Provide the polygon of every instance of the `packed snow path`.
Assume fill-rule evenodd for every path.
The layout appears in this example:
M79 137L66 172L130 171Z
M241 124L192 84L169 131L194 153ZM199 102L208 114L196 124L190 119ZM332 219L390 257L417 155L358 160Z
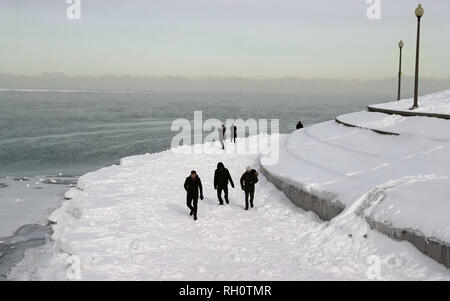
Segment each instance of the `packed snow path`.
M84 191L73 189L66 195L73 197L50 217L56 221L54 242L41 248L29 250L24 260L13 269L8 278L38 280L67 279L68 258L79 258L81 280L342 280L393 279L397 280L450 279L450 273L446 268L423 255L408 243L394 241L369 229L366 223L354 215L328 223L320 221L315 214L298 209L278 190L261 175L256 187L255 208L244 211L244 194L239 186L239 179L247 164L258 168L258 157L254 155L178 155L168 151L159 154L136 156L123 159L121 165L101 169L80 178L79 185ZM196 169L203 182L205 200L199 202L198 220L194 222L186 207L183 184L191 169ZM230 205L219 206L213 184L213 175L218 161L223 161L233 178L237 188L230 190Z

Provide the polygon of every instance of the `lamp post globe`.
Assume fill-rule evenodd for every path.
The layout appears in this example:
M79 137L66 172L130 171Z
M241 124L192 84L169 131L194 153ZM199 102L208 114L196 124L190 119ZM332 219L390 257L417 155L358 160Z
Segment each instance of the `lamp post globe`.
M424 14L424 10L421 4L419 4L415 11L416 16L419 18L421 18Z
M398 48L403 48L404 46L404 42L401 40L398 45L400 47Z

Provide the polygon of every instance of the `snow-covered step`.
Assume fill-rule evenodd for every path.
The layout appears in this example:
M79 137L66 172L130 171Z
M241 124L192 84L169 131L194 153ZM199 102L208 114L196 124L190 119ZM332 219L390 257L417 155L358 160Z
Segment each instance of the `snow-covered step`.
M420 107L411 111L410 109L414 103L412 98L387 103L375 104L368 106L368 110L374 112L378 112L408 116L414 116L433 117L445 119L450 119L450 89L432 94L419 97L418 102Z
M450 143L450 120L440 119L441 118L421 117L415 116L409 117L393 114L389 114L374 112L363 111L341 115L336 117L336 121L341 122L344 124L371 130L380 131L397 135L405 135L414 136L417 138L423 138L441 141L445 143Z
M322 219L328 221L348 214L349 211L364 217L373 228L393 238L410 242L422 252L450 268L450 222L448 218L450 211L450 204L447 199L450 192L450 175L436 166L433 174L432 167L428 173L424 170L424 174L408 175L412 171L399 166L392 167L390 162L372 168L370 173L366 175L362 172L340 175L335 171L335 178L321 183L314 182L314 178L307 178L297 172L297 178L286 176L295 169L319 172L318 166L311 167L311 162L307 162L291 156L289 162L284 162L284 167L289 166L292 170L281 170L268 166L262 166L262 170L266 177L288 196L295 204L306 210L312 210ZM333 174L328 170L324 169L319 177L329 177ZM380 191L383 198L373 198L373 191ZM360 190L361 196L350 199L351 194ZM413 154L403 159L408 160L424 154ZM424 153L429 155L442 148L438 148ZM342 160L351 159L353 155L349 154ZM444 158L446 153L440 153L438 157ZM369 131L359 130L367 133L375 134ZM426 165L433 161L427 159ZM449 162L444 162L447 167Z
M356 212L359 216L364 216L371 226L397 239L405 239L411 242L420 250L450 268L450 203L448 199L450 190L450 121L441 119L422 117L406 117L364 111L340 116L338 118L358 127L348 127L332 121L318 124L299 130L282 139L280 154L280 159L276 165L263 165L268 178L299 206L307 210L312 210L325 220L347 216L348 212ZM372 129L396 132L400 135L381 135L366 129ZM375 189L386 197L379 199L370 198Z

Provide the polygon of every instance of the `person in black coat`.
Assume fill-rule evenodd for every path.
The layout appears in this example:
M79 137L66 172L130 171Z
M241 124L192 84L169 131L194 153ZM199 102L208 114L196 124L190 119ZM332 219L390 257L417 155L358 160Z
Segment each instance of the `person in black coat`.
M241 185L241 189L245 191L245 203L246 205L245 210L248 210L249 206L249 197L250 199L250 205L252 209L254 207L253 203L254 195L255 185L258 181L258 174L256 170L248 166L245 173L241 176L240 183Z
M237 132L237 128L234 123L233 123L230 129L230 133L231 141L232 142L236 143Z
M301 121L298 121L297 126L296 124L296 128L297 130L303 128L303 125Z
M197 220L197 209L199 193L200 193L200 199L203 200L202 183L195 170L192 170L190 174L191 175L186 178L184 185L184 187L187 193L187 206L190 210L190 215L193 216L194 220Z
M217 169L215 170L214 179L214 187L217 191L217 196L219 201L219 205L223 205L223 201L221 196L223 190L226 203L229 204L228 193L228 183L230 182L231 185L233 189L234 187L234 183L228 170L228 169L225 168L223 163L220 161L217 165Z

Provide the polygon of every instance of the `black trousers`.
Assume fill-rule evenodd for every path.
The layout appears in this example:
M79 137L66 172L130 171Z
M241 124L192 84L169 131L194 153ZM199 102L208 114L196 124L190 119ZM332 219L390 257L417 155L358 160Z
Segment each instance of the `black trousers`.
M254 193L255 189L256 188L252 187L250 188L246 188L245 191L245 200L246 208L250 207L249 206L249 196L250 198L250 205L253 206Z
M187 198L187 206L193 213L194 217L198 216L197 215L198 197L198 195L189 195L188 193Z
M217 188L217 196L220 204L223 204L223 201L221 195L222 195L222 191L224 192L224 196L227 203L229 202L228 197L228 186L220 187L219 185Z

